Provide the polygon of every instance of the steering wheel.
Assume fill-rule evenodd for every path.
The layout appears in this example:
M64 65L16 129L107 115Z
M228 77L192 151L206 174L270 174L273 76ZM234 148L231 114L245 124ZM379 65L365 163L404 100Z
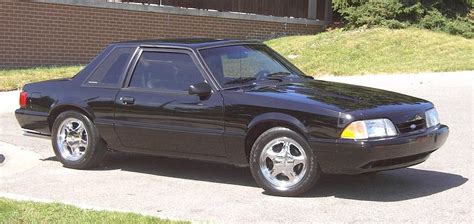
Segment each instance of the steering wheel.
M255 76L257 80L265 79L270 73L270 71L266 70L261 70L263 71L259 71L256 75L257 76Z

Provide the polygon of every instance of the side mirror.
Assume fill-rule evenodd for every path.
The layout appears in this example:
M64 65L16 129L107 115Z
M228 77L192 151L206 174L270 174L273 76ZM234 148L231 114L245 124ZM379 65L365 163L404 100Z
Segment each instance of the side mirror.
M201 83L194 84L189 87L188 92L191 95L196 95L200 97L200 98L204 98L210 96L212 92L212 90L209 84L205 82L199 82Z

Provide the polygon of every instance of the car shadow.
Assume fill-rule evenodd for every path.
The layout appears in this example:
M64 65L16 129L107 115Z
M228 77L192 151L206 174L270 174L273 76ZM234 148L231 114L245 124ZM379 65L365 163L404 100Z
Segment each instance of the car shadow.
M390 202L400 201L424 197L439 193L462 185L468 181L468 179L460 175L448 173L410 168L400 169L376 173L356 175L324 175L313 189L302 197L327 197L332 196L340 198L367 201Z
M223 164L205 162L201 161L183 159L179 159L162 157L122 153L111 153L106 158L101 166L95 170L119 170L162 176L194 180L213 182L227 184L247 186L254 187L258 187L255 182L248 168L237 167Z
M410 168L401 169L370 174L352 175L322 175L315 187L307 193L301 196L306 198L333 197L365 201L394 202L424 197L445 191L459 186L467 182L468 179L460 175L448 173ZM108 154L103 164L95 171L106 170L120 170L162 176L177 178L254 187L258 187L253 179L249 168L243 168L220 164L189 160L121 153ZM46 160L55 160L53 157Z

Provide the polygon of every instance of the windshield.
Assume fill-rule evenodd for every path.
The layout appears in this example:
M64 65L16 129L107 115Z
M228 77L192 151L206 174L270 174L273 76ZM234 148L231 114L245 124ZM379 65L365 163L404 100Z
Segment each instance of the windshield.
M202 57L216 79L224 88L253 82L253 81L278 77L294 76L299 74L298 72L293 70L282 61L278 57L274 52L264 45L238 45L234 46L229 46L206 49L200 51Z

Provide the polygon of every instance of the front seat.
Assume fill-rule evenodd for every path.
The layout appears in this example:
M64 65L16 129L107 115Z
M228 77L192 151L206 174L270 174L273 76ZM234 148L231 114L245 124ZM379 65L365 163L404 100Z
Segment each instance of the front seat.
M177 68L171 64L169 63L159 63L152 65L151 71L148 75L146 83L147 88L160 89L176 89L177 85L178 85L177 76Z

